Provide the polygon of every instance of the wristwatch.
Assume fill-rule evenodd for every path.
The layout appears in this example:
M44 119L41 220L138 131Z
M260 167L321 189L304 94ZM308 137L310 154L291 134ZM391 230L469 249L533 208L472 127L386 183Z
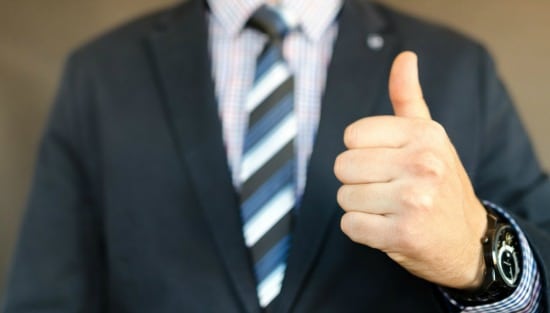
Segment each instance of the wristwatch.
M512 293L517 286L521 276L522 262L519 240L517 233L511 225L491 208L486 206L487 214L487 229L485 234L481 241L482 245L485 265L484 279L481 285L478 289L470 291L451 289L445 289L454 299L465 305L476 305L494 302L504 299Z

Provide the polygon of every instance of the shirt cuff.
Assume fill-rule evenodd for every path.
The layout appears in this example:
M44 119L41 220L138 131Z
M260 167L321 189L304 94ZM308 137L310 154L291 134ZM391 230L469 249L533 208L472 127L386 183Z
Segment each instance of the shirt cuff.
M500 301L473 306L464 306L454 299L448 294L442 290L445 297L450 303L461 312L478 313L493 313L516 312L523 312L527 313L538 312L541 308L541 285L540 274L530 246L526 237L516 222L505 210L494 204L483 200L483 204L491 208L498 213L509 222L518 234L522 255L522 273L519 284L511 295Z

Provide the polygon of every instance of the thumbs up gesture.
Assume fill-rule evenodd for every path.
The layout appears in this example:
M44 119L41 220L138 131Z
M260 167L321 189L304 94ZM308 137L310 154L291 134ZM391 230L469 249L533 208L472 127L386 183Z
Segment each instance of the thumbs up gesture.
M383 251L392 259L414 275L443 286L461 289L474 289L480 285L483 277L484 265L480 240L483 236L486 226L486 213L475 193L458 156L443 127L432 119L427 105L424 99L418 77L417 56L411 52L403 52L395 59L390 73L389 92L395 115L367 117L349 125L344 134L344 142L348 149L337 157L334 167L335 176L343 183L337 194L338 203L346 211L340 223L343 232L355 242Z

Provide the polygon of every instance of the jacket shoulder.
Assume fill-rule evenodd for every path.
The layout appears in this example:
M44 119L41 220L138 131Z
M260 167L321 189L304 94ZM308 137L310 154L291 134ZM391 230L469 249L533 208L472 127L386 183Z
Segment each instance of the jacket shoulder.
M109 63L133 56L137 53L142 53L144 42L151 33L162 29L168 21L180 18L190 11L190 6L193 1L187 0L179 2L177 5L155 11L128 21L105 32L89 40L75 49L69 54L68 63L72 63L76 62L80 65L91 63L99 66L103 62Z
M376 8L385 18L388 22L388 31L396 34L404 49L410 49L422 53L427 53L431 51L440 55L455 55L474 54L479 56L480 51L486 52L486 48L476 39L452 28L426 19L417 17L408 13L404 13L387 5L375 4Z

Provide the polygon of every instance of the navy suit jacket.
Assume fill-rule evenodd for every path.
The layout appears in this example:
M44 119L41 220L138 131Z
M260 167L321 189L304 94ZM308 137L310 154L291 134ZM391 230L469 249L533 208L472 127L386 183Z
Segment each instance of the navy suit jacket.
M260 312L251 264L242 235L238 196L233 187L227 162L213 84L207 43L208 33L204 1L190 0L175 7L141 18L97 39L70 55L60 90L41 144L33 185L16 252L5 300L7 313L38 312ZM465 166L479 197L501 205L514 215L529 238L543 276L544 301L548 302L548 270L550 262L550 182L537 163L528 139L488 54L480 45L446 29L423 22L381 6L358 0L346 0L339 16L339 29L323 97L321 118L308 170L307 183L296 222L286 275L275 312L444 312L441 296L434 285L408 273L381 252L352 242L340 231L339 222L342 212L335 200L339 184L333 173L334 158L344 150L342 135L346 125L367 115L392 114L387 87L390 64L398 52L406 49L418 52L422 85L434 119L444 125ZM370 49L365 40L369 34L381 34L385 44L379 49Z

